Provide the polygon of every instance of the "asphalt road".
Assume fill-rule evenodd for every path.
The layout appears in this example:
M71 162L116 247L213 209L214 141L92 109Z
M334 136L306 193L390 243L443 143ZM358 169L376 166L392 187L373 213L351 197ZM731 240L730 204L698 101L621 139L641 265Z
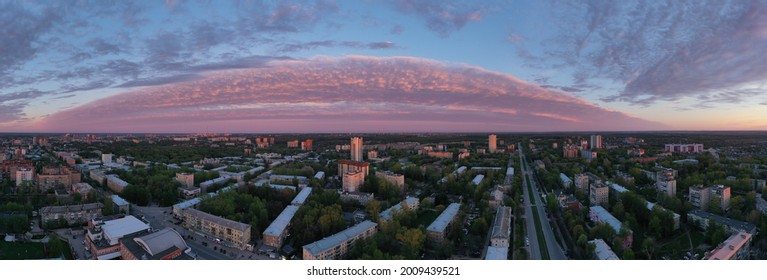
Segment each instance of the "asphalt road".
M557 242L545 209L545 204L541 200L541 194L537 188L536 182L533 177L533 172L521 148L519 150L521 161L520 168L523 175L529 179L533 193L534 200L530 203L528 193L527 180L523 180L524 190L524 194L526 202L526 216L531 248L531 256L534 258L537 252L538 256L534 259L540 259L539 242L546 242L550 260L566 260L567 258ZM541 226L543 231L544 241L537 240L537 234L530 234L536 232L532 211L537 211L541 221Z

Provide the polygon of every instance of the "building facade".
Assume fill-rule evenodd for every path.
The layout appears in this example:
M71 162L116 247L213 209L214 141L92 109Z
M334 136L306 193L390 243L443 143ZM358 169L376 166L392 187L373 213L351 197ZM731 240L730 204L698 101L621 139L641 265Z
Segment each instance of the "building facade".
M591 205L606 205L609 200L609 187L601 182L598 182L590 184L589 198Z
M246 224L230 220L207 213L201 211L193 208L187 208L182 211L183 224L185 228L211 236L218 238L230 246L245 250L249 248L249 244L251 237L251 226Z
M104 204L96 203L63 206L50 206L41 208L40 211L41 220L44 226L50 223L57 223L61 221L65 221L67 225L71 226L76 225L82 225L91 220L101 218Z
M359 192L361 187L364 182L364 173L359 170L353 170L355 171L350 171L344 174L342 178L343 184L343 190L346 192Z
M363 138L361 137L353 137L350 141L350 147L351 155L350 160L355 161L362 162L363 160L363 151L364 147L363 142Z
M369 237L376 233L377 229L377 224L371 221L366 220L345 230L307 245L303 246L303 260L333 260L343 258L353 247L356 241Z
M495 153L497 148L497 142L496 135L492 134L488 136L488 152L491 153Z

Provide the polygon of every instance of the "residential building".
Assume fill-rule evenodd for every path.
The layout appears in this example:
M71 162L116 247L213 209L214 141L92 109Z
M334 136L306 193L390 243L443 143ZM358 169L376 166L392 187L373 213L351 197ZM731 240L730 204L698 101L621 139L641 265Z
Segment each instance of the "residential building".
M222 176L217 178L206 181L200 183L199 188L200 186L200 193L207 193L209 188L214 185L220 184L224 184L231 179L228 177Z
M597 159L597 153L596 151L586 150L582 150L581 152L581 156L589 162L593 160Z
M303 260L331 260L343 258L353 247L356 241L372 236L377 230L377 224L371 221L366 220L340 232L307 245L303 246Z
M595 249L596 259L599 260L620 260L618 257L610 247L604 240L600 239L595 239L588 242L595 245Z
M414 211L418 209L420 205L420 201L416 197L412 197L408 196L405 200L387 209L379 214L380 221L383 222L390 220L392 217L405 208Z
M101 170L90 170L89 175L91 179L99 183L100 185L104 186L106 183L106 174Z
M287 142L287 147L290 148L298 148L299 146L299 140L292 140Z
M508 258L508 253L509 249L508 247L504 247L488 246L486 252L485 260L507 260Z
M306 140L301 142L301 149L304 151L312 151L313 149L313 141L312 139L308 139Z
M574 158L578 157L578 154L580 150L578 146L570 145L565 145L563 148L563 154L564 158Z
M312 192L312 188L310 187L305 187L301 189L301 190L291 202L291 205L301 206L305 203L306 199L310 196Z
M453 152L432 151L431 151L429 151L428 150L427 155L432 157L443 158L452 159L453 155Z
M681 153L699 153L703 152L703 144L665 144L665 147L664 152Z
M350 145L351 155L350 159L353 161L362 162L363 160L363 149L364 147L363 142L363 138L361 137L353 137L350 141Z
M194 174L192 173L176 173L176 175L175 179L182 184L182 186L186 188L190 188L194 187Z
M130 213L130 203L126 200L117 195L112 195L111 198L113 206L116 210L116 212L125 214Z
M344 192L343 190L339 190L340 199L343 201L356 201L363 205L367 205L368 203L374 199L374 197L372 193L357 192Z
M100 218L102 215L103 204L97 202L97 203L82 204L65 206L51 206L40 208L40 214L43 225L65 221L67 226L82 225L91 220Z
M661 206L651 202L647 201L646 204L647 209L653 211L653 210L657 206L660 210L668 212L671 214L674 221L674 225L673 229L676 230L680 228L680 220L681 216L678 214L670 211L666 209Z
M369 172L369 163L365 162L358 161L340 160L339 159L338 172L338 176L341 177L346 173L350 171L354 171L358 170L363 172L364 176L368 174Z
M717 200L722 210L727 211L730 209L730 203L731 191L730 187L722 185L716 185L711 188L711 194L710 196L712 200Z
M357 170L353 170L355 171L350 171L344 174L342 178L343 184L343 190L346 192L358 192L363 184L364 182L364 172Z
M752 234L756 234L757 227L753 224L717 215L697 209L694 209L688 212L687 217L688 222L698 227L703 230L707 230L711 221L719 225L723 225L728 234L733 234L742 231Z
M569 188L573 185L573 181L567 176L563 173L562 174L561 172L559 176L564 188Z
M133 216L129 215L122 218L115 219L91 220L88 224L88 228L85 239L85 246L91 253L93 259L102 260L107 260L121 257L121 252L120 239L126 236L138 233L147 233L151 230L150 226Z
M90 191L94 190L94 189L90 184L86 183L77 183L73 184L71 189L73 193L79 193L83 201L87 201Z
M734 234L715 248L704 257L704 260L743 260L748 259L750 251L750 245L752 238L752 234L740 231Z
M661 167L655 167L656 173L655 172L656 187L659 193L663 193L670 197L676 196L676 182L675 178L677 175L677 171L673 169L669 168Z
M623 228L622 223L605 209L600 206L594 206L590 208L590 220L595 223L605 223L614 229L616 235L620 235ZM622 248L628 248L632 246L633 240L633 234L630 229L626 229L628 234L623 241Z
M711 192L711 187L706 187L702 185L697 185L689 187L689 193L688 200L692 205L704 210L707 210L711 197L710 198Z
M601 182L590 183L589 200L592 205L606 205L609 200L609 187L605 184Z
M490 246L497 247L509 247L511 226L511 207L504 207L499 208L497 212L495 217L494 222L491 233Z
M323 171L318 171L314 176L315 179L319 180L323 180L325 177L325 172Z
M589 178L585 173L580 173L575 175L574 179L575 179L574 183L576 190L579 190L585 193L588 193L589 189Z
M602 149L603 145L602 144L602 136L600 135L591 135L590 138L590 149Z
M71 188L72 184L80 183L81 179L81 173L73 169L66 167L44 167L41 173L37 175L37 183L38 189L42 191L56 188L58 187Z
M113 154L109 153L110 154L102 154L102 163L104 164L108 164L113 162Z
M0 161L0 174L2 174L10 179L10 181L16 181L16 175L18 169L28 169L35 170L31 160L21 159L15 158L13 159Z
M121 193L129 184L121 179L116 175L112 174L111 174L104 176L106 177L107 185L113 192L117 193Z
M194 259L189 254L191 250L179 233L171 228L166 228L156 232L148 233L140 233L133 236L127 236L120 240L120 252L122 260L189 260Z
M284 209L266 229L263 233L263 239L264 245L270 246L278 249L282 247L284 241L287 236L288 230L292 219L300 206L290 205Z
M497 140L496 139L496 135L492 134L488 136L488 152L491 153L495 153L496 151Z
M25 183L34 184L33 177L34 179L34 168L23 167L16 169L15 177L16 185L17 187L22 185Z
M490 193L490 197L489 204L492 209L496 209L503 204L503 200L505 195L505 189L504 187L500 185L496 185L492 190Z
M375 150L371 150L366 154L368 154L368 158L370 159L374 159L378 158L378 152Z
M448 226L454 222L458 216L461 204L457 203L451 203L437 218L436 220L427 227L427 235L430 240L437 242L443 241L446 236L448 230Z
M483 181L484 177L485 176L481 174L477 174L473 180L472 179L472 184L474 185L478 185Z
M380 178L388 182L397 187L400 191L400 192L404 192L404 175L394 173L390 171L376 171L375 175L376 175L377 178Z
M230 220L207 213L201 211L193 208L187 208L182 210L183 224L185 228L210 236L220 239L226 245L244 250L250 247L251 229L250 225Z

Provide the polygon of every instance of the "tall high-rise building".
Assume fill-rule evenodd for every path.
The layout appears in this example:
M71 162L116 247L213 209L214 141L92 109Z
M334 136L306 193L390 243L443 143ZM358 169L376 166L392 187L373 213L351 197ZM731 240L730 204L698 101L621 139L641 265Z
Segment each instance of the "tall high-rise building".
M590 140L590 149L601 149L602 147L602 136L600 135L591 135Z
M351 139L351 160L354 161L363 161L363 138L361 137L354 137L352 138Z
M496 149L496 143L497 143L496 139L496 135L492 134L488 136L488 152L491 153L495 153Z

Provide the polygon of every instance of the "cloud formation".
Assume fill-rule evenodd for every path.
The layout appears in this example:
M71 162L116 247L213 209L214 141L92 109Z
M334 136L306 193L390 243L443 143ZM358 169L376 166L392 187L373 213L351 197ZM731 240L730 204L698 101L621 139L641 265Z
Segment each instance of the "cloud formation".
M464 65L446 64L431 60L408 57L385 58L357 56L339 58L319 57L308 60L293 60L273 61L261 68L234 70L212 73L192 81L126 92L53 114L37 122L35 126L41 129L63 131L87 130L100 132L133 131L239 131L246 132L269 131L273 132L320 131L512 131L589 130L611 129L616 130L658 129L662 125L603 108L573 96L525 82L512 76Z
M475 22L483 19L483 7L475 2L440 1L438 0L399 0L394 2L395 9L404 14L412 14L421 17L426 21L427 27L442 37L447 37L453 32L460 30L470 22Z
M693 97L702 102L713 99L718 102L737 103L750 96L751 90L742 90L758 88L764 92L767 75L767 57L763 54L767 46L767 1L608 1L594 0L590 1L555 1L552 6L553 17L559 28L558 36L540 44L541 50L536 52L531 45L519 48L520 56L527 58L529 62L547 67L573 69L573 81L577 84L596 79L611 79L624 87L616 94L605 97L603 101L623 101L646 105L661 101L676 101L686 97Z

